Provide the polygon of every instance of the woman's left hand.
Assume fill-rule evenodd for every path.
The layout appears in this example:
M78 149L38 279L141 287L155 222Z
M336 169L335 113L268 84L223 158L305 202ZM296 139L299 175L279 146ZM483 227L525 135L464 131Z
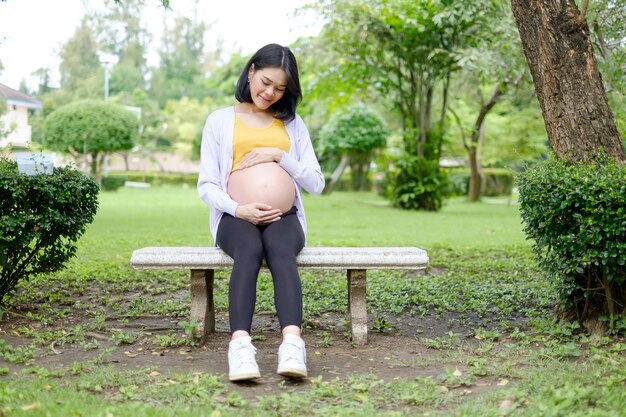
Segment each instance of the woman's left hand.
M281 160L284 153L283 151L277 148L269 147L260 147L253 149L250 153L246 154L240 163L238 169L243 169L259 164L269 162L273 162L280 163Z

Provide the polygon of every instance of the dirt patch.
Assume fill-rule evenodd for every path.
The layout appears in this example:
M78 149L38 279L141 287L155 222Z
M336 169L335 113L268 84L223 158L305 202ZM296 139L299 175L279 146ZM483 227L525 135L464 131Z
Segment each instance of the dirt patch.
M428 348L421 339L408 333L416 334L415 319L389 316L390 321L406 324L383 332L370 332L367 346L354 346L348 339L348 333L341 323L345 323L345 317L328 314L308 322L303 337L307 345L309 378L299 381L285 379L276 374L277 358L280 336L276 317L270 313L256 314L253 324L257 357L263 378L253 383L229 384L231 390L235 390L245 398L252 400L261 395L277 395L288 389L297 390L310 388L312 379L320 376L325 380L370 374L387 381L399 378L411 380L417 377L442 375L450 368L466 373L464 366L442 351ZM7 367L12 373L33 365L49 369L68 369L76 362L96 361L124 369L157 371L162 374L177 373L209 372L223 375L223 381L227 383L228 318L223 314L217 314L217 333L211 335L203 346L184 346L164 348L158 343L157 335L168 336L176 335L182 338L184 334L175 319L151 316L141 317L134 320L117 320L111 317L107 318L107 331L86 333L84 341L98 344L98 349L88 349L78 343L62 344L60 340L52 341L46 346L40 346L30 364L16 365L0 360L0 367ZM1 324L0 335L8 345L25 346L32 343L32 339L19 333L20 328L36 328L38 324L24 317L7 315ZM429 336L444 337L450 330L446 320L424 321ZM113 336L115 332L137 334L136 340L128 344L116 344ZM78 312L66 323L85 324L94 319ZM476 380L473 390L496 388L496 381ZM468 335L465 343L477 342ZM43 331L63 330L46 327Z

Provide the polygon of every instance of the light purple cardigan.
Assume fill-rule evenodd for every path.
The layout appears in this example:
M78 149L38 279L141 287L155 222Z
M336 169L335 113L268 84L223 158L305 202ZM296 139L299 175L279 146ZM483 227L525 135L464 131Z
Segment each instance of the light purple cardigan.
M233 159L233 153L232 144L235 112L233 106L217 110L208 116L203 131L201 150L201 163L197 187L200 197L210 208L210 229L215 243L219 222L225 212L235 217L235 211L238 205L226 192L228 180L232 169ZM290 153L285 153L279 165L290 174L296 185L296 196L294 204L298 208L297 215L306 237L306 220L301 195L300 187L312 194L320 194L324 188L325 180L318 161L314 152L308 131L302 119L297 114L295 119L284 125L291 141Z

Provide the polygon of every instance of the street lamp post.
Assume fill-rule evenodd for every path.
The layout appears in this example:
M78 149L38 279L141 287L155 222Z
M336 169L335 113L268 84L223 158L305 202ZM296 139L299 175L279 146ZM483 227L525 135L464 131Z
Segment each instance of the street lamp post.
M109 93L109 69L108 67L109 61L103 61L104 71L104 101L108 101Z

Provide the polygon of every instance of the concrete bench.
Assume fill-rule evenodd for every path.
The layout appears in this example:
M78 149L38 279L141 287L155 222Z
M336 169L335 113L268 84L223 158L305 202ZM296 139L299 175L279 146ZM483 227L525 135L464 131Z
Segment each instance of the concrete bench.
M352 339L355 344L362 345L367 342L366 271L374 269L418 270L426 268L429 260L426 251L413 247L305 247L297 257L299 269L347 269L348 303ZM198 329L204 340L209 333L215 332L215 315L213 294L214 286L214 270L232 268L232 259L217 247L146 247L133 252L131 259L132 269L189 269L191 273L191 318L199 323Z

